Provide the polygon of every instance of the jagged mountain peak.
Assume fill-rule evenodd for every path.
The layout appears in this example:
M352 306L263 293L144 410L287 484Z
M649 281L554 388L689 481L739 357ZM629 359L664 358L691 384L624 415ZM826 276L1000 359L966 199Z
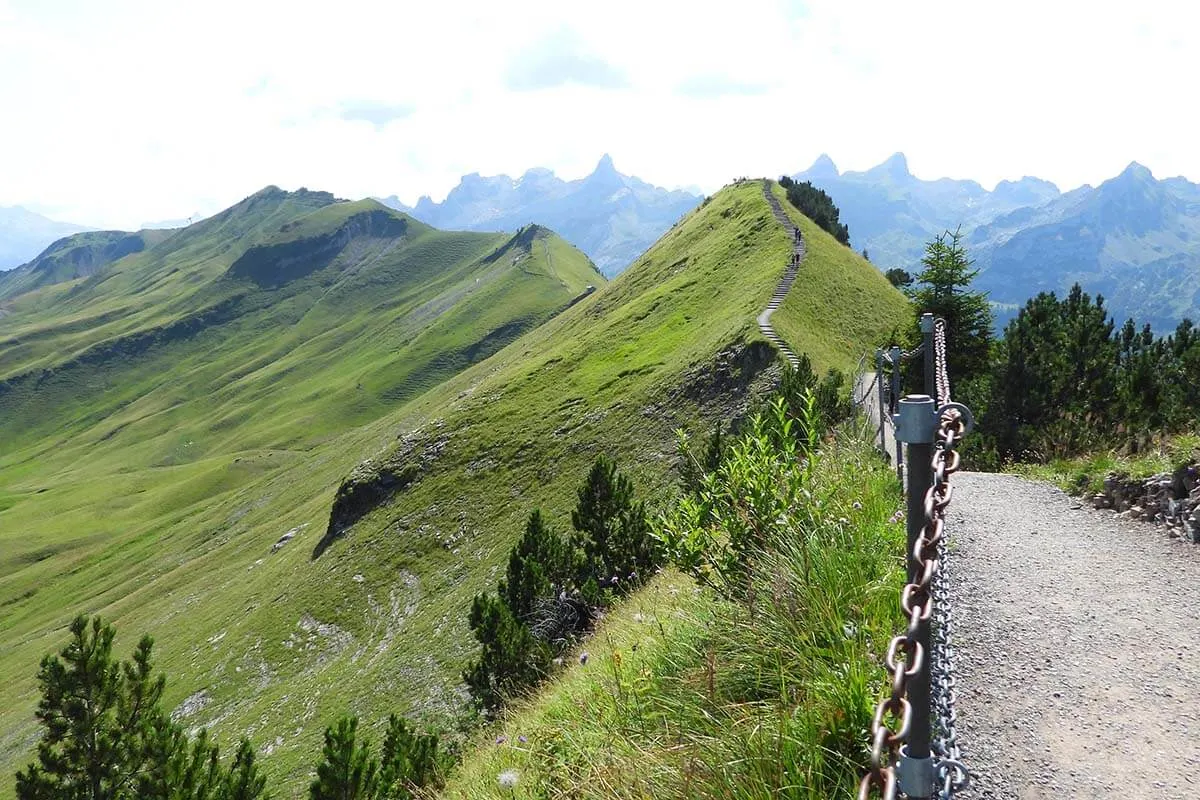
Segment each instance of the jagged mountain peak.
M548 227L585 252L607 276L617 275L684 214L698 204L701 195L680 191L671 191L619 173L610 154L601 156L594 170L585 177L568 181L558 178L550 168L531 168L515 181L506 176L484 177L476 173L465 176L440 204L423 196L411 211L418 220L445 229L485 231L510 231L533 221Z
M594 175L615 174L619 174L615 166L612 158L610 154L606 153L601 157L592 173Z
M884 176L892 178L907 178L912 177L909 170L906 156L901 152L896 152L889 157L883 162L867 171L866 175L877 176Z
M836 164L828 154L822 153L804 173L807 177L816 179L825 178L834 178L839 177L840 173Z

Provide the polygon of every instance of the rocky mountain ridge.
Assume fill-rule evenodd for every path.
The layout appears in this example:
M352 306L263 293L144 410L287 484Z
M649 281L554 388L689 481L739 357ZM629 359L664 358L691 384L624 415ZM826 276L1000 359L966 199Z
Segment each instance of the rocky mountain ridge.
M382 199L382 203L412 215L416 219L442 229L484 231L512 230L533 222L550 227L587 254L607 276L616 276L688 211L700 203L701 197L690 192L664 189L618 171L611 157L605 154L589 176L567 182L547 168L532 168L516 179L507 175L483 176L478 173L467 174L440 204L427 196L422 196L413 207L406 206L395 195Z
M1166 332L1184 317L1200 318L1200 186L1180 177L1157 179L1147 167L1133 161L1121 174L1095 187L1088 185L1063 193L1052 183L1033 177L1001 182L990 192L974 181L949 179L924 180L911 175L904 154L898 153L867 171L841 173L829 156L823 156L795 178L809 181L831 194L849 228L853 247L865 250L879 268L918 269L925 242L945 231L961 228L980 274L977 285L990 293L1001 323L1020 305L1040 291L1066 292L1077 281L1090 293L1103 293L1118 321L1130 316Z

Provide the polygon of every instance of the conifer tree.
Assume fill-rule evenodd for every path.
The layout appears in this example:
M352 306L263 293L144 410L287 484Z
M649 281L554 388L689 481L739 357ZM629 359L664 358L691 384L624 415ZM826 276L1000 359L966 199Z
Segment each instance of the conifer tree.
M249 741L243 738L225 777L225 781L220 796L220 800L256 800L267 797L265 790L266 778L259 773L255 759L255 752Z
M517 619L527 622L539 599L551 597L564 588L569 579L572 561L568 546L561 536L547 526L540 510L534 510L529 517L522 538L510 554L505 580L499 584L499 594Z
M324 735L323 761L317 766L317 777L310 786L310 800L370 800L376 796L379 766L377 761L370 757L368 742L356 743L356 734L358 722L357 717L342 717L333 725L327 728Z
M411 730L405 720L393 713L390 718L382 749L379 776L379 797L389 800L409 800L414 797L414 790L435 784L439 777L438 737L432 734L418 735Z
M961 231L955 230L938 236L926 245L922 271L916 276L917 286L906 290L918 315L927 311L946 320L947 332L947 364L951 380L962 386L987 375L989 367L993 319L986 293L969 288L977 275L963 245ZM919 341L920 337L914 320L914 340ZM978 398L963 398L969 402Z
M65 797L74 800L130 800L137 796L140 777L157 751L160 759L167 756L162 747L163 728L158 704L165 685L164 676L153 676L151 660L152 640L146 636L138 643L132 661L117 662L111 653L115 630L97 617L90 621L79 615L70 626L71 639L58 656L47 656L42 662L37 678L42 695L36 714L45 732L37 747L37 762L16 774L18 800L48 800Z
M637 585L660 563L661 556L656 541L651 535L644 504L635 500L632 482L618 470L615 463L602 455L595 460L584 485L578 491L578 505L572 516L575 546L582 554L576 579L587 595L594 593L597 587L609 586L619 594Z
M505 602L499 597L480 594L474 598L468 622L482 648L479 658L470 664L463 674L463 678L477 704L489 712L497 710L505 701L532 686L548 671L549 659L544 650L530 632L529 627L516 618Z

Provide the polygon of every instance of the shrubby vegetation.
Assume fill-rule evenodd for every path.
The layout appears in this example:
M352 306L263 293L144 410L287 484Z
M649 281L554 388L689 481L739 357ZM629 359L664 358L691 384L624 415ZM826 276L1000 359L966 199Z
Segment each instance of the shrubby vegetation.
M808 181L798 182L787 176L781 176L779 183L785 190L788 201L843 245L849 246L849 238L848 227L839 221L840 212L829 195Z
M980 425L965 447L974 465L993 468L1015 462L1041 462L1108 449L1136 453L1164 435L1189 431L1200 423L1200 328L1185 318L1170 335L1156 337L1150 327L1128 320L1120 327L1110 318L1101 296L1091 297L1076 284L1064 299L1045 292L1028 301L996 341L992 334L992 319L986 295L970 288L975 274L957 231L940 236L928 245L922 269L909 293L915 314L912 326L903 338L909 345L919 341L916 318L924 310L947 320L947 361L955 399L970 405ZM910 390L922 386L921 363L912 363L908 376Z
M160 706L167 678L153 673L151 638L143 636L130 661L118 662L111 652L116 629L100 620L78 616L70 626L71 640L56 656L46 656L37 675L42 697L36 715L43 728L35 762L16 774L18 800L257 800L269 797L250 742L243 738L232 758L223 764L218 747L203 729L191 737ZM358 719L347 716L326 730L324 754L309 794L315 800L410 800L419 788L438 784L447 761L438 751L438 736L415 734L403 719L392 715L379 760L371 755L368 742L356 742Z
M903 531L891 518L901 500L894 476L853 425L826 426L811 372L792 377L736 431L720 430L697 440L680 433L680 493L651 523L679 572L668 568L625 608L614 610L590 642L591 660L568 673L533 705L517 706L505 717L504 734L462 766L447 786L447 797L472 799L496 796L497 778L517 781L526 796L635 797L825 798L849 794L866 762L865 735L884 674L873 659L900 623L895 601L902 578Z
M1140 327L1131 319L1118 328L1098 295L1094 300L1077 285L1061 300L1052 293L1042 293L1030 300L1005 329L1004 337L995 348L991 378L991 393L983 428L997 461L1043 461L1101 449L1142 450L1158 437L1195 428L1200 422L1200 329L1185 318L1171 334L1157 338L1147 324Z
M578 494L578 504L572 515L572 532L566 537L548 527L539 509L532 511L521 539L511 552L506 574L495 595L481 594L474 598L469 621L481 649L480 655L462 675L479 709L494 714L505 702L528 691L549 675L553 661L590 628L596 613L643 583L661 562L661 553L650 529L644 504L636 499L632 483L607 456L598 456Z

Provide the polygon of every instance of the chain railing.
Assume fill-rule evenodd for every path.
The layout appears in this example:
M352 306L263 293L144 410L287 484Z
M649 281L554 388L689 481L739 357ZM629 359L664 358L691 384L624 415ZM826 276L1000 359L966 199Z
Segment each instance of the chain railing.
M908 581L901 594L901 608L909 624L904 632L891 639L884 659L890 684L888 695L878 704L872 721L870 767L860 782L858 798L865 800L875 793L885 798L950 798L967 784L969 776L956 739L954 653L950 637L952 624L945 564L946 551L945 513L953 495L950 477L961 468L961 456L956 448L973 424L969 409L951 400L946 360L945 323L925 314L921 326L925 341L919 350L926 354L925 380L930 395L907 396L899 402L895 422L897 439L909 446L907 478ZM890 362L895 364L898 348L893 348Z

